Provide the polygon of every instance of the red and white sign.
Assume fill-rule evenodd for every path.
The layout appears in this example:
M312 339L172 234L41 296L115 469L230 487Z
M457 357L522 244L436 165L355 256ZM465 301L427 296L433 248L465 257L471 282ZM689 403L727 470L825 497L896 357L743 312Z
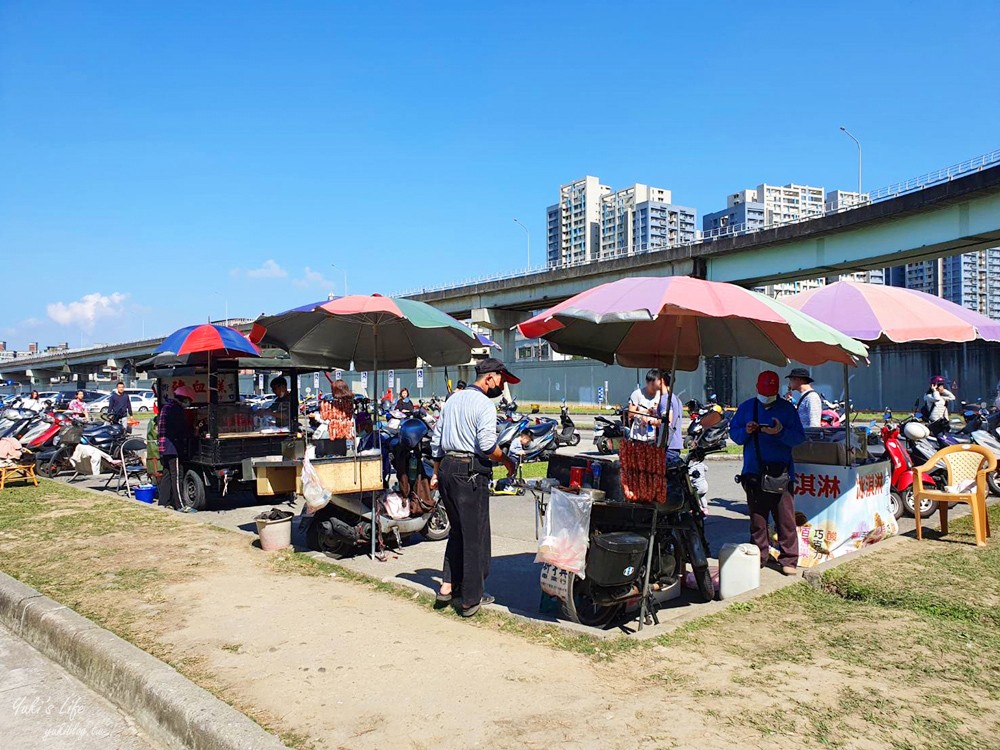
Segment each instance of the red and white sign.
M889 508L890 466L887 461L857 467L848 467L808 464L796 464L795 500L796 520L799 531L799 567L811 567L834 557L844 555L875 543L898 533L898 525Z
M173 390L181 386L185 385L191 388L195 394L194 404L200 405L209 403L208 375L173 376L169 383L169 395L173 395ZM233 373L220 373L212 376L215 381L218 394L217 403L233 403L237 401L239 396L238 392L237 375Z

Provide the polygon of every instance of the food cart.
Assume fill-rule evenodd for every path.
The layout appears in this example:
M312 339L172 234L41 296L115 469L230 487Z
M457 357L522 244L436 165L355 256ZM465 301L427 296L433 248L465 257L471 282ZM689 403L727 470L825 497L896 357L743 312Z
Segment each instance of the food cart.
M799 567L812 567L833 558L856 551L899 533L898 524L890 508L891 467L887 460L876 461L869 458L867 451L867 436L864 428L821 428L806 428L806 441L792 450L796 473L795 492L796 524L799 531Z
M266 497L285 496L296 492L299 467L305 445L298 421L297 370L283 370L289 377L289 395L287 400L273 404L268 409L257 409L239 395L239 374L241 369L252 369L256 372L281 370L282 362L257 358L250 360L233 360L217 362L210 371L207 365L161 365L149 371L159 406L171 395L174 389L186 385L195 393L194 403L184 411L192 434L185 469L182 494L187 505L199 510L205 508L207 490L226 495L232 485L251 485L255 494Z

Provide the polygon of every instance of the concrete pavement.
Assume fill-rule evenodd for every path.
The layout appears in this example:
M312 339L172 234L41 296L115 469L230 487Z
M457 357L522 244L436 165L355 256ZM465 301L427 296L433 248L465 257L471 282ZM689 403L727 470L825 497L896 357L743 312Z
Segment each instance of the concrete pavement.
M5 628L0 624L0 735L3 746L20 750L105 750L110 747L122 750L154 750L163 747L154 743L121 711Z

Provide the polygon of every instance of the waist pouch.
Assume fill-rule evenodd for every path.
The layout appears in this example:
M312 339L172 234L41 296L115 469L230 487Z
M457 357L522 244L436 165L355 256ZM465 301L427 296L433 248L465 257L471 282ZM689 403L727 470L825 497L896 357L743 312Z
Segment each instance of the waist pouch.
M467 475L478 474L488 477L492 477L493 466L488 460L476 455L466 455L458 456L446 454L442 461L442 465L446 462L453 466L458 474L464 471Z

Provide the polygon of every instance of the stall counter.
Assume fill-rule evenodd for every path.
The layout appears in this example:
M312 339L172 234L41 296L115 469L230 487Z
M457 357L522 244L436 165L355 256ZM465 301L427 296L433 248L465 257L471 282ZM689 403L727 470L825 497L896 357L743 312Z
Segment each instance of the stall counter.
M899 532L898 524L890 509L891 468L888 460L856 466L842 466L796 462L795 503L799 542L799 567L810 567L872 545Z

